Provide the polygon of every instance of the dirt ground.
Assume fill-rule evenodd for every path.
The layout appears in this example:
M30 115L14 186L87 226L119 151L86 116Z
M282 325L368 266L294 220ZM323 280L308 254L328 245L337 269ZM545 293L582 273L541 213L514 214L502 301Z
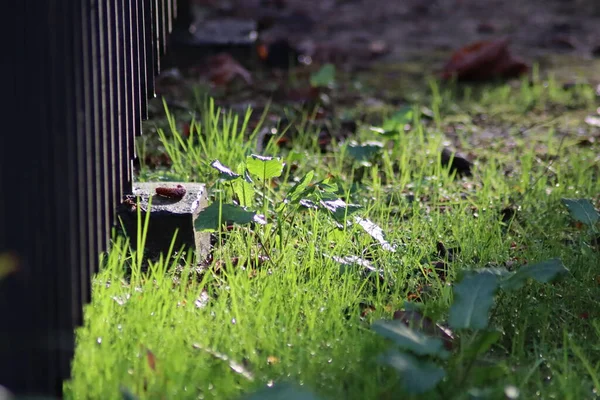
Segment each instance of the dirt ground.
M316 58L328 59L335 58L351 62L385 50L384 60L399 61L411 60L423 53L447 52L475 41L509 36L514 53L530 61L546 54L564 53L584 59L600 56L600 1L596 0L394 0L388 1L358 0L192 0L196 16L219 15L256 20L264 29L259 32L260 39L269 40L286 37L296 46L317 53Z

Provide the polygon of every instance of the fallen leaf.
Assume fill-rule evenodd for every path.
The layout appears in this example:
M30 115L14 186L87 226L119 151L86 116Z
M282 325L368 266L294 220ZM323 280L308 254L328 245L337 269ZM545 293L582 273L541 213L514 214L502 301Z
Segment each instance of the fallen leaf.
M359 317L364 318L369 314L375 311L376 311L376 309L373 305L364 303L360 303L359 305L361 309L361 313Z
M394 312L393 319L401 321L411 328L420 330L429 335L439 337L447 350L451 350L453 348L454 334L450 329L440 324L436 323L430 318L422 315L420 312L412 310L399 310Z
M468 45L453 53L451 57L442 70L442 79L450 79L454 77L460 81L481 81L490 80L496 78L513 78L525 73L529 70L529 66L523 61L513 56L508 49L509 40L507 38L487 41L479 41Z
M597 127L600 127L600 117L594 116L588 116L585 118L585 122L589 125Z
M154 354L151 350L147 349L146 350L146 356L148 365L154 372L156 369L156 358Z
M185 196L186 192L186 188L181 185L177 185L176 187L157 187L155 190L156 194L165 197L172 199L181 199Z
M460 247L448 248L441 242L438 241L436 245L437 253L439 257L444 258L448 257L448 261L453 261L461 250Z
M439 277L441 281L446 281L448 269L449 269L448 265L445 262L441 261L437 261L433 263L432 264L433 270L438 277Z
M228 363L229 367L235 372L239 374L248 380L253 382L254 378L252 373L242 364L230 359L227 355L224 354L196 343L194 343L192 347L196 349L204 351L209 354L216 358Z
M286 102L299 103L313 103L318 99L321 92L319 87L312 87L292 89L286 89L284 96Z
M257 49L259 57L266 65L272 68L287 69L297 64L298 62L299 53L296 49L292 47L287 39L280 39L270 43L263 43L258 46Z
M240 77L248 84L252 84L252 78L250 72L243 67L228 53L222 53L211 57L208 61L209 71L208 75L211 82L216 85L227 85L236 78Z
M557 34L552 37L547 44L551 47L554 47L559 49L568 50L573 50L577 48L577 46L571 36L563 34Z
M389 51L389 47L385 41L380 39L376 39L369 43L368 48L369 52L372 57L376 57L387 54Z
M210 297L207 292L206 290L203 290L195 301L194 304L196 308L204 308L208 305L210 301Z
M458 176L472 176L472 170L473 164L462 155L454 152L447 148L443 148L441 155L441 164L445 167L449 166L451 171L456 172Z
M479 33L486 34L490 34L495 32L496 31L496 27L493 23L489 22L480 22L477 26L477 32Z
M390 244L386 239L383 231L380 227L368 219L363 218L356 216L353 221L359 225L372 237L377 240L384 250L391 252L396 252L396 247Z

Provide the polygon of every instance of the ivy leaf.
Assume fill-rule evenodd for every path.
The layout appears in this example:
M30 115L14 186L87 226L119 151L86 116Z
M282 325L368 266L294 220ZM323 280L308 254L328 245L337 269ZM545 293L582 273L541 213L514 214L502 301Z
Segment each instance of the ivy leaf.
M494 302L494 297L499 285L499 279L498 275L488 271L483 270L477 272L468 274L458 283L454 287L454 301L450 309L449 316L449 325L455 329L469 329L482 330L488 327L489 312Z
M215 161L211 162L210 166L218 171L219 171L219 178L224 180L227 181L234 180L240 178L240 175L235 173L229 168L224 165L218 160L213 160Z
M225 222L231 222L235 224L244 225L252 222L264 225L266 222L262 216L254 212L248 211L242 207L231 204L221 204L215 202L200 212L194 222L195 229L199 231L215 231L219 229L219 219L223 225Z
M398 346L403 349L408 350L418 355L433 355L442 358L448 358L448 353L444 348L442 340L438 338L428 336L422 332L416 330L409 327L403 322L399 320L389 321L384 320L374 321L372 328L373 330L382 336L392 340Z
M396 250L395 246L391 245L385 238L383 230L377 225L368 219L356 216L354 220L358 224L372 237L379 242L383 249L387 251L393 252L397 251Z
M587 199L572 199L564 198L560 200L566 206L570 213L571 217L580 222L591 226L596 223L600 220L600 214L595 208L591 201Z
M513 274L501 282L501 288L508 291L518 289L524 286L528 278L533 279L541 283L545 283L550 282L555 279L560 275L569 272L560 259L556 258L534 264L522 266Z
M300 197L306 195L305 191L310 184L314 176L314 171L310 171L300 179L290 190L286 196L287 201L296 202L300 200Z
M327 87L331 86L334 82L335 78L335 66L329 63L322 66L319 70L311 75L310 79L310 83L312 87Z
M379 357L379 361L396 369L400 374L403 386L407 393L412 394L418 394L426 392L432 389L445 377L445 373L444 369L429 361L422 360L411 355L402 353L397 351L390 351Z
M276 385L262 389L243 398L246 400L319 400L319 397L308 391L290 384L283 384L279 385Z
M246 158L246 165L249 173L263 180L274 178L280 176L283 170L284 164L280 157L268 157L252 154Z

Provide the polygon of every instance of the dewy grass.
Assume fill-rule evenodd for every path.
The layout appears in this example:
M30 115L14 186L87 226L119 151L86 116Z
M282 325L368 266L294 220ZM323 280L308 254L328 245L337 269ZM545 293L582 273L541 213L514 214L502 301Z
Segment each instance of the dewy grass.
M495 148L474 148L477 158L472 178L460 178L440 164L439 149L447 138L441 133L457 119L467 120L483 111L503 118L547 108L549 104L571 104L573 98L588 99L587 88L568 95L546 82L534 82L532 87L511 88L507 85L468 95L470 105L455 94L434 86L434 122L415 121L410 131L401 130L395 138L382 137L364 126L354 138L358 144L375 139L385 145L367 161L350 158L346 142L325 155L303 142L281 155L286 164L282 177L256 196L254 211L264 212L268 223L261 227L235 226L213 253L219 268L198 272L194 263L174 257L161 258L143 272L140 259L121 238L116 238L100 273L94 278L92 302L85 309L85 325L78 330L72 380L65 385L68 398L106 398L235 399L262 388L289 382L327 399L371 399L404 397L402 384L394 370L378 363L378 356L391 346L369 328L375 319L391 319L393 312L406 307L406 300L417 303L421 312L437 321L447 320L453 284L463 270L502 266L510 269L560 256L570 273L555 284L530 283L517 292L499 294L490 325L503 333L500 339L476 364L466 363L460 349L448 367L448 373L437 389L412 399L513 398L516 391L524 398L584 399L598 397L600 389L600 339L598 227L587 228L573 223L561 202L562 197L600 200L598 146L579 147L569 138L559 137L554 123L521 136L499 137ZM219 173L209 166L215 158L235 171L256 148L256 130L247 137L249 118L222 113L210 103L186 139L177 131L174 119L168 115L170 131L160 133L162 143L173 162L172 173L190 180L216 182ZM281 224L274 223L277 208L290 188L309 171L315 171L313 183L332 173L346 202L365 206L358 214L378 224L397 251L387 251L355 224L339 227L318 210L293 213ZM437 262L448 267L443 278L432 269ZM440 257L438 241L455 253ZM473 337L471 332L457 332L463 345ZM371 264L371 270L346 261L351 258ZM225 195L221 186L216 186L215 201ZM513 139L512 150L504 151Z

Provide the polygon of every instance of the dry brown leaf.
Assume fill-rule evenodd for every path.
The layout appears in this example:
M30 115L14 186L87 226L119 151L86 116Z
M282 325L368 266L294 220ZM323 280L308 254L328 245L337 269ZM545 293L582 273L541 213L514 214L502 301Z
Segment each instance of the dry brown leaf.
M508 48L509 42L507 38L487 41L479 41L466 46L455 52L443 68L442 75L442 79L450 79L454 77L460 81L483 81L498 78L510 78L517 77L529 70L529 66L523 61L517 58L511 54Z
M240 77L248 84L252 84L252 78L250 72L243 67L228 53L221 53L210 58L208 62L209 68L209 78L212 83L216 85L226 85L233 81L235 78Z

